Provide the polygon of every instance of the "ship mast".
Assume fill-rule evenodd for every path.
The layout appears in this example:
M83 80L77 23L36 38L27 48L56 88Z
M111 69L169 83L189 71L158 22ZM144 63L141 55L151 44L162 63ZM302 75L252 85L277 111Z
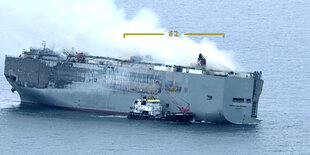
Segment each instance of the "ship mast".
M43 40L42 41L43 50L47 49L46 48L46 42L47 41Z

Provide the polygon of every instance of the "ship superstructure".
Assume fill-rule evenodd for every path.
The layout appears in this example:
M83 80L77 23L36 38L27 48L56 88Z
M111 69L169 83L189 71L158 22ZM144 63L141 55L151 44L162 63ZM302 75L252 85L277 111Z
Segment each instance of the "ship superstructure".
M163 110L174 112L181 111L180 106L184 110L188 109L195 114L195 119L213 122L224 122L240 124L245 124L257 122L257 113L259 97L263 88L262 72L247 73L243 72L230 72L210 70L200 66L195 66L191 67L136 61L136 59L124 60L107 57L87 56L82 53L77 53L74 55L67 54L66 59L60 56L51 50L46 48L42 49L32 49L28 52L24 52L18 57L6 56L5 61L5 75L7 79L12 86L12 91L18 91L22 103L35 104L42 104L59 107L86 111L99 112L110 114L128 115L131 104L142 94L155 94L161 101Z

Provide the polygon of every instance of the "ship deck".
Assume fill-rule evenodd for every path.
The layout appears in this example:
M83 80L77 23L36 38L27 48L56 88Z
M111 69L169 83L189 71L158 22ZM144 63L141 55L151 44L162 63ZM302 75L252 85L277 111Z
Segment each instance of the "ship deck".
M209 68L198 66L188 66L174 65L170 65L159 63L139 61L130 60L113 58L112 57L96 56L85 56L85 62L72 62L75 63L80 63L93 65L97 65L126 66L132 66L140 68L152 69L157 70L171 72L179 72L195 74L209 75L229 77L249 78L253 78L260 79L262 74L263 73L255 71L253 72L243 72L237 71L239 72L232 71L214 70ZM25 52L28 53L23 55L22 57L23 54L19 56L20 58L29 59L40 59L46 61L50 61L66 63L71 62L70 59L76 57L73 55L67 55L67 59L62 58L59 54L41 54L43 53L37 54L32 54L29 52ZM5 57L13 57L17 58L14 56L8 56L8 55Z

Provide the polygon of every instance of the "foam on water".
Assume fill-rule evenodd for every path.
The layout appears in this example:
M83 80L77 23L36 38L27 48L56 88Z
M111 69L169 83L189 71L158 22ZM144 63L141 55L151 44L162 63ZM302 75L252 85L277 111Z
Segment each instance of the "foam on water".
M127 116L121 115L92 115L93 117L104 118L118 118L122 119L127 118Z
M20 102L18 101L10 101L6 102L2 101L0 103L0 109L13 108L19 107L20 106Z

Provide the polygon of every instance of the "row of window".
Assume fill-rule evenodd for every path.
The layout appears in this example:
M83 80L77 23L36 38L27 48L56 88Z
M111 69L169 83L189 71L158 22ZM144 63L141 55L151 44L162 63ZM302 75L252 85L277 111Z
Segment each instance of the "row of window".
M251 99L237 98L233 98L233 102L236 103L244 103L246 100L246 103L251 103ZM207 95L207 100L212 100L213 97L211 95Z

